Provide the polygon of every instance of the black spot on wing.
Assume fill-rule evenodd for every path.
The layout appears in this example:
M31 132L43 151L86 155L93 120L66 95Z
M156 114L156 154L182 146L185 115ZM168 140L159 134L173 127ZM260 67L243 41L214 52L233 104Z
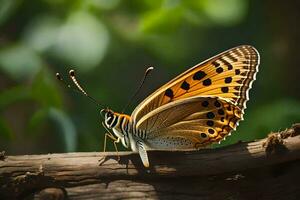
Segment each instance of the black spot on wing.
M224 115L225 113L223 109L219 109L218 112L219 115Z
M201 70L197 72L193 75L193 80L199 80L203 79L207 74L203 71Z
M173 90L169 88L165 91L165 96L166 96L172 99L174 97Z
M214 129L210 129L212 128L208 129L209 134L214 134L215 130L214 132Z
M203 107L207 107L209 104L209 102L207 101L203 101L202 104Z
M207 116L208 119L213 119L215 116L213 112L208 112L206 116Z
M181 88L185 90L189 90L190 88L190 84L185 81L181 84Z
M212 82L210 78L207 78L209 79L205 79L203 82L203 85L206 86L208 86L212 84Z
M220 102L216 100L214 104L216 107L220 107L221 106Z
M222 73L224 71L222 67L218 67L216 70L217 73Z
M201 137L204 138L208 137L207 136L206 133L201 133Z
M225 83L227 83L227 84L232 82L232 77L228 77L226 78L225 79Z
M229 89L228 87L222 87L221 90L223 93L228 93Z
M214 124L215 123L211 120L208 120L207 123L208 126L212 127Z

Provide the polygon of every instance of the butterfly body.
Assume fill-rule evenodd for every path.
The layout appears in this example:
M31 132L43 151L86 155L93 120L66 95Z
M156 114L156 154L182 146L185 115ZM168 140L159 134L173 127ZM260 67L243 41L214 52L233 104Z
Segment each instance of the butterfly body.
M249 100L248 94L258 70L259 60L259 55L256 49L251 46L245 45L230 49L195 66L186 71L164 85L148 97L136 107L131 116L114 112L108 109L103 109L106 127L112 130L116 138L122 142L123 146L139 153L144 165L148 168L149 164L147 150L176 150L180 149L193 150L201 148L224 139L231 131L236 129L240 120L242 120L247 101Z
M117 139L116 141L120 140L123 145L126 149L130 147L132 151L137 152L139 152L145 166L149 167L149 163L146 151L150 149L148 145L147 146L145 140L147 139L145 130L136 129L133 123L132 122L131 117L128 115L117 113L109 109L104 109L100 112L104 114L104 123L107 128L112 130L112 131L114 135Z

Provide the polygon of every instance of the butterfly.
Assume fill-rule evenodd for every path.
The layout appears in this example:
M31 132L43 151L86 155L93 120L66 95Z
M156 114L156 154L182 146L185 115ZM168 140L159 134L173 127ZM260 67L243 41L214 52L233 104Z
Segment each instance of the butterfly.
M107 136L114 140L114 144L121 142L124 147L129 148L134 152L138 152L144 166L149 168L148 150L197 150L216 142L219 142L236 129L243 116L249 96L249 91L256 76L260 60L258 51L254 47L247 45L243 45L228 50L198 64L179 75L155 91L139 104L134 110L130 116L122 113L119 113L107 108L100 110L105 119L103 125L110 132L106 134L105 141ZM85 93L75 78L74 72L70 72L71 77L80 90Z

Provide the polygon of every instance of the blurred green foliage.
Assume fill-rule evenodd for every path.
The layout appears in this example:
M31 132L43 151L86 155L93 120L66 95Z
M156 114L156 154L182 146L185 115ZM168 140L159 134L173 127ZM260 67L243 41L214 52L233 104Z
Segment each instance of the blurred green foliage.
M92 96L116 111L120 111L126 103L136 88L147 66L154 66L156 69L147 82L138 98L134 100L127 112L129 114L140 101L162 84L197 63L231 47L243 44L250 44L256 47L261 54L261 64L257 79L251 92L245 119L234 134L221 144L226 145L241 140L251 140L261 138L270 132L281 130L300 120L300 84L299 55L299 31L295 25L299 16L299 3L291 1L285 4L273 1L227 0L156 0L134 0L130 1L112 0L76 0L72 1L62 0L0 0L0 148L11 154L25 154L74 151L102 151L105 130L101 126L100 109L87 99L68 90L55 80L55 72L60 71L66 78L68 69L75 69L81 82Z

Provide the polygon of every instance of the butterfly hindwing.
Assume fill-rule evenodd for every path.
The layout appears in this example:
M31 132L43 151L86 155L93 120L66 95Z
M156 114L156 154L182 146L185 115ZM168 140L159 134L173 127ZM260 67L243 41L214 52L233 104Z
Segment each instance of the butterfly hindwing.
M155 149L197 149L213 142L218 142L235 129L239 121L242 117L242 112L240 108L222 98L214 97L193 97L175 101L174 102L164 105L142 117L137 125L137 129L142 130L147 130L147 143L148 147Z
M248 93L252 83L258 70L259 59L259 55L255 48L244 45L226 51L195 66L175 78L160 88L143 101L134 111L132 115L133 120L137 122L144 116L161 106L178 100L196 96L202 96L221 97L231 102L240 108L242 112L246 107L246 102L248 99Z

